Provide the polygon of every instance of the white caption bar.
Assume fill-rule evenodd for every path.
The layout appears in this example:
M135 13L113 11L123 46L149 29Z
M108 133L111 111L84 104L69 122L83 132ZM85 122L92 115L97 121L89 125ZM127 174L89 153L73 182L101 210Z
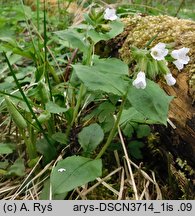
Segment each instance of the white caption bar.
M89 216L100 215L105 216L109 215L118 216L131 216L129 215L138 216L151 216L155 215L166 216L190 216L195 215L195 200L184 201L180 200L148 201L134 201L130 200L120 201L103 200L95 201L90 200L70 201L63 200L57 201L8 201L0 200L0 215L3 216L7 215L10 216L41 216L39 215L56 216L64 215L71 216Z

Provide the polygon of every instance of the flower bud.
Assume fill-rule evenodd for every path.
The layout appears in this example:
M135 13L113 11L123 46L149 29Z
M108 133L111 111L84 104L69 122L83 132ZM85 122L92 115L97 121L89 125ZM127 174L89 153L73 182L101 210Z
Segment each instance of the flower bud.
M170 71L167 65L167 62L165 61L159 61L157 62L159 70L161 74L165 74L165 75L170 73Z
M169 73L165 75L164 76L164 77L166 81L169 86L175 85L176 81L176 79L171 75L173 74Z
M151 79L155 79L155 78L158 73L158 68L157 63L154 59L153 61L148 61L147 66L147 77Z
M132 84L133 84L133 87L134 85L137 89L141 89L139 88L144 89L146 88L146 82L145 73L141 71L137 74L137 76L135 80L134 80Z

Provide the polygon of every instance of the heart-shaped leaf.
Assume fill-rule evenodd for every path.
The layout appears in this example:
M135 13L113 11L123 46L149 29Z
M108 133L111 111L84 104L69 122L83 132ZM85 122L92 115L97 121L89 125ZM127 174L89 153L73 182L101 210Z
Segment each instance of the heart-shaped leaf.
M79 134L78 136L78 140L84 151L87 155L92 153L99 144L100 144L104 137L104 133L101 127L96 123L83 128Z
M147 80L147 87L144 89L138 89L133 86L130 87L127 98L133 107L139 112L146 117L146 121L148 120L154 123L158 123L162 124L167 125L167 120L169 105L170 101L174 98L172 96L168 96L159 86L159 85L153 82L154 81Z
M114 59L104 60L96 60L94 65L92 66L80 65L73 65L73 69L74 69L79 79L90 89L94 91L102 91L108 93L110 93L121 96L125 94L127 88L128 82L125 81L124 78L125 75L128 75L128 68L126 64L125 65L122 61L112 58Z

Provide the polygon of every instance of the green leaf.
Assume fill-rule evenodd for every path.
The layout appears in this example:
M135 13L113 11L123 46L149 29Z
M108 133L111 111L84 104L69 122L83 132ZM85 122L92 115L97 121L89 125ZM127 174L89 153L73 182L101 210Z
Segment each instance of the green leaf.
M52 143L48 143L46 139L43 138L43 139L38 140L36 144L37 151L42 154L43 154L44 158L44 163L46 164L50 162L51 160L55 158L57 154L56 149L53 143L51 142Z
M9 143L0 143L0 154L10 154L14 152L12 151L16 149L16 145Z
M108 102L105 102L101 104L100 105L97 109L98 115L98 119L101 124L106 119L111 116L113 116L113 114L115 110L115 106L112 104Z
M126 124L128 122L136 122L145 123L146 121L146 119L144 115L137 111L134 107L130 107L129 109L124 109L122 112L122 114L120 120L120 125Z
M67 141L66 134L59 132L56 133L52 135L52 139L53 139L58 142L63 144L67 144Z
M129 138L131 138L133 136L134 130L133 126L129 123L128 123L122 128L122 132L125 133L123 134Z
M96 123L95 123L85 127L84 127L78 135L78 140L84 151L87 155L92 153L101 142L102 141L104 137L104 133L101 127Z
M0 175L6 175L7 173L7 171L3 169L0 168Z
M24 176L25 172L24 159L20 158L18 158L14 163L8 170L7 174L9 175Z
M98 116L98 120L101 124L101 126L105 133L106 132L107 132L111 130L113 126L115 120L114 119L113 115L115 111L115 109L116 109L114 105L108 102L103 102L105 103L100 104L100 106L96 109L98 113L97 112Z
M131 155L137 159L142 159L143 157L141 152L141 148L143 148L144 144L143 142L137 141L132 141L128 144L128 148L129 150Z
M78 31L74 29L70 29L66 30L60 31L55 32L56 35L64 41L64 40L69 42L69 47L75 48L79 48L81 51L86 52L86 49L87 51L89 45L86 41L86 40L82 39L86 36L84 34L80 33L78 33Z
M38 120L41 124L46 122L47 121L51 118L51 113L48 111L46 110L44 111L39 115L37 119L38 119Z
M50 183L50 179L46 179L48 180L44 181L44 185L40 195L40 200L48 200L50 199L51 187ZM52 197L52 200L64 200L67 195L67 191L66 193L58 194L60 195L54 195L53 193Z
M167 120L169 105L170 101L174 98L172 96L168 96L159 86L159 85L153 82L154 81L147 80L147 87L144 89L137 89L133 86L132 85L129 89L128 95L127 97L132 106L139 112L143 115L145 116L146 120L159 124L162 124L167 125Z
M7 168L9 164L8 160L7 160L3 162L0 162L0 169L6 169Z
M120 75L118 76L124 75L128 75L129 72L128 65L124 63L124 62L120 60L115 58L105 59L101 59L95 58L94 61L94 67L96 68L103 73L107 73L112 76L113 75Z
M112 29L111 30L105 33L99 32L95 31L97 30L92 29L88 31L88 33L89 37L93 40L95 44L100 41L103 40L109 40L115 37L121 33L122 33L124 28L124 24L121 22L117 21L113 21L108 24L108 28Z
M49 200L50 196L50 187L51 187L50 183L50 179L48 179L44 181L43 189L42 190L40 196L39 195L40 200Z
M13 54L14 55L9 56L10 64L13 65L14 64L21 59L21 56ZM8 65L6 64L5 63L4 67L1 68L0 73L1 74L3 74L7 69L8 71Z
M15 40L11 37L4 36L0 36L0 41L6 42L10 44L14 47L15 46L17 46L16 40Z
M106 118L101 124L102 130L103 128L104 133L108 132L112 129L115 122L115 119L114 118L110 113Z
M46 105L46 110L47 110L51 113L57 113L55 114L65 112L67 111L67 108L60 107L60 106L53 102L49 101Z
M150 134L151 130L149 126L147 125L139 125L137 129L136 128L137 138L141 138L146 137Z
M96 61L95 65L91 66L79 65L73 65L73 69L74 69L79 79L90 89L94 91L102 91L107 93L111 93L120 96L125 94L126 92L127 87L127 83L124 79L124 75L128 74L128 66L121 61L116 59L110 59L108 60L102 60Z
M61 194L70 191L79 186L81 186L89 182L94 180L98 177L102 175L102 163L101 159L95 160L91 160L91 159L79 156L72 156L60 161L59 161L57 165L53 170L51 174L51 179L52 191L54 195L57 194ZM59 169L64 169L64 171L60 172Z

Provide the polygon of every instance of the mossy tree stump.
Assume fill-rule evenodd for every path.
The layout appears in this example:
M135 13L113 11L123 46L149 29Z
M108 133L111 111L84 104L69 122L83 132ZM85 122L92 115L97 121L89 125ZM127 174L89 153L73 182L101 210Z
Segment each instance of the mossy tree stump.
M185 66L183 70L179 71L177 69L173 64L168 65L172 73L177 80L176 86L169 87L162 79L158 82L164 90L170 95L175 96L170 105L169 118L177 128L167 127L165 136L167 136L167 138L163 140L170 143L170 147L177 156L182 157L190 162L195 163L195 22L188 20L184 20L168 16L145 16L137 15L135 16L122 19L126 26L125 31L112 42L108 42L108 46L114 48L110 51L116 55L116 48L120 58L131 66L132 61L130 47L135 46L143 48L151 38L158 34L157 38L152 42L151 47L160 42L172 44L175 50L184 47L190 48L189 57L190 55L190 60L189 64Z

